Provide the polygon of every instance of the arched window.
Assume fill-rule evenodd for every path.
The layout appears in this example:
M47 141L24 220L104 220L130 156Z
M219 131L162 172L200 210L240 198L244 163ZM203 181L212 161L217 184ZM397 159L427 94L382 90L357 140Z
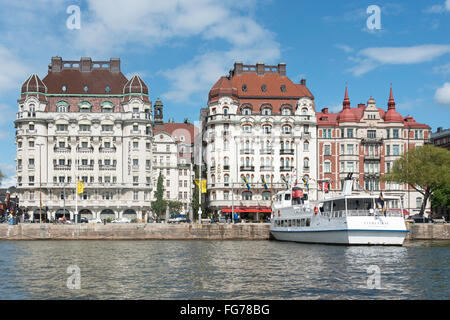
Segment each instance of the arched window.
M224 183L227 185L229 182L229 176L230 175L226 174L224 176Z
M308 113L308 109L306 108L302 108L301 112L304 116L305 115Z
M262 114L265 115L271 115L271 108L268 107L264 107L262 110Z
M309 159L308 158L304 158L303 162L304 168L309 168Z
M291 111L289 107L284 107L282 110L282 115L291 115Z
M244 107L242 113L245 115L251 115L252 112L250 107Z
M282 128L283 133L288 134L290 134L292 131L292 129L290 125L284 125Z
M264 134L270 134L271 132L271 127L272 129L271 125L263 125L263 130Z
M242 200L252 200L252 192L248 191L244 191L242 194Z
M251 133L252 131L252 126L248 124L242 126L244 132L247 133Z
M228 157L224 157L224 166L228 166L229 164L229 158Z
M304 151L309 151L309 142L307 141L305 141L303 145L304 149L303 147Z
M224 107L223 109L223 113L224 115L228 115L228 107Z

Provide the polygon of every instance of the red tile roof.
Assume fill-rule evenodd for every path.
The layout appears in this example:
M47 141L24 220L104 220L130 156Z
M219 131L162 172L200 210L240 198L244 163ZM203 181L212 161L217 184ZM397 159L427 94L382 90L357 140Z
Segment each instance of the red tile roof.
M194 143L195 136L199 133L198 129L195 125L188 123L164 123L156 126L153 132L155 134L165 132L174 137L175 137L177 143L183 143L190 144ZM184 141L180 141L180 136L184 136Z

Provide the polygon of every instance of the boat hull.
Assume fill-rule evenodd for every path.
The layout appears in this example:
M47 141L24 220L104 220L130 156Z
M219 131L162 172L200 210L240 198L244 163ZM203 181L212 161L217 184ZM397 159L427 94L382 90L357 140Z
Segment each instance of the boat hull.
M396 245L400 246L403 244L407 231L399 230L360 230L343 229L339 230L312 230L308 231L292 230L271 230L271 233L276 240L309 243L335 244L350 245Z

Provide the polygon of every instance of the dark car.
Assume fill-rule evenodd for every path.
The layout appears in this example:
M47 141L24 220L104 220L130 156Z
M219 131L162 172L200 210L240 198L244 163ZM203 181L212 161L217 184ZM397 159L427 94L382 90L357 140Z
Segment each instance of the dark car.
M432 222L432 219L424 217L425 216L419 215L415 215L411 216L411 219L415 220L414 221L414 223L427 223Z
M90 221L85 217L81 217L80 219L80 223L87 223Z

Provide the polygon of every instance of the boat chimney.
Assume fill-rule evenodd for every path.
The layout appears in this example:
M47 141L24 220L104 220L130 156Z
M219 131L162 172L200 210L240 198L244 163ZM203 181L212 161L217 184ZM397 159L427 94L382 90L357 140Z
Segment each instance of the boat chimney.
M353 180L352 179L352 173L349 173L347 177L344 181L343 188L343 195L351 195L352 193Z

